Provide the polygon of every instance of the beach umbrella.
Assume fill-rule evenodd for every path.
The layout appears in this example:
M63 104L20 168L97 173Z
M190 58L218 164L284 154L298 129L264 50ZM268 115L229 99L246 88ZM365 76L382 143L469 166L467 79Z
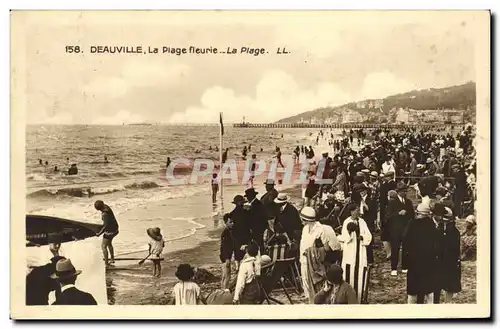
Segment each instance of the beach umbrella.
M61 243L82 240L91 237L95 237L97 232L101 231L102 225L87 223L55 217L38 215L26 215L26 237L27 247L48 245L52 243Z

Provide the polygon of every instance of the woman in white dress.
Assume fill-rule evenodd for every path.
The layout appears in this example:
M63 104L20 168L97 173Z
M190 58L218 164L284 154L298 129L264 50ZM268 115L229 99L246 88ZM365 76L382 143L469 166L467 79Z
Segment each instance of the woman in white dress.
M351 285L357 293L358 301L361 302L362 296L365 289L368 277L367 246L371 243L372 237L365 221L359 217L359 206L353 203L348 206L351 216L344 221L341 234L338 238L342 244L343 253L342 262L342 266L345 281Z

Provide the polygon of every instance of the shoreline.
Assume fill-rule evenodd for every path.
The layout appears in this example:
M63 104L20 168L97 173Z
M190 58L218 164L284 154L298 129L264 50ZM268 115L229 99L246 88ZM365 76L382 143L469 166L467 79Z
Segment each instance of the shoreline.
M161 305L168 304L171 300L170 291L177 281L175 270L180 263L188 263L192 266L206 270L215 276L210 281L200 285L205 294L219 288L220 284L221 264L219 259L220 237L223 227L206 228L185 239L186 240L193 236L204 237L208 240L201 241L187 248L163 252L162 271L161 278L152 278L152 263L147 261L142 266L138 266L138 261L116 261L114 269L106 269L106 284L108 295L108 301L110 305ZM292 203L296 205L301 202L301 188L297 186L280 189L289 194ZM147 250L116 255L116 259L125 256L133 258L144 258L147 254ZM235 275L233 270L232 277ZM219 214L217 216L223 217Z

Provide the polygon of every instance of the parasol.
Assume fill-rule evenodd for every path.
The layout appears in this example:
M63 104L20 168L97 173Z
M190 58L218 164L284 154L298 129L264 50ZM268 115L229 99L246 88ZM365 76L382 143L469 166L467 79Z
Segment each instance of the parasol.
M80 222L56 217L37 215L26 215L26 240L27 246L37 246L48 245L52 243L61 243L85 239L91 237L95 237L97 233L101 230L102 225Z

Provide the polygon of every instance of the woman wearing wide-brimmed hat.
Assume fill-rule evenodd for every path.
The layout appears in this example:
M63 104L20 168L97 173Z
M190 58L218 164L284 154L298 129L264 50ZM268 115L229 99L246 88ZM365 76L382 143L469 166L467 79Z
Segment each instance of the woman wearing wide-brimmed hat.
M148 256L153 262L153 277L161 277L161 256L163 249L165 245L161 231L157 226L153 228L148 228L147 233L151 240L148 244L149 246L149 252Z

